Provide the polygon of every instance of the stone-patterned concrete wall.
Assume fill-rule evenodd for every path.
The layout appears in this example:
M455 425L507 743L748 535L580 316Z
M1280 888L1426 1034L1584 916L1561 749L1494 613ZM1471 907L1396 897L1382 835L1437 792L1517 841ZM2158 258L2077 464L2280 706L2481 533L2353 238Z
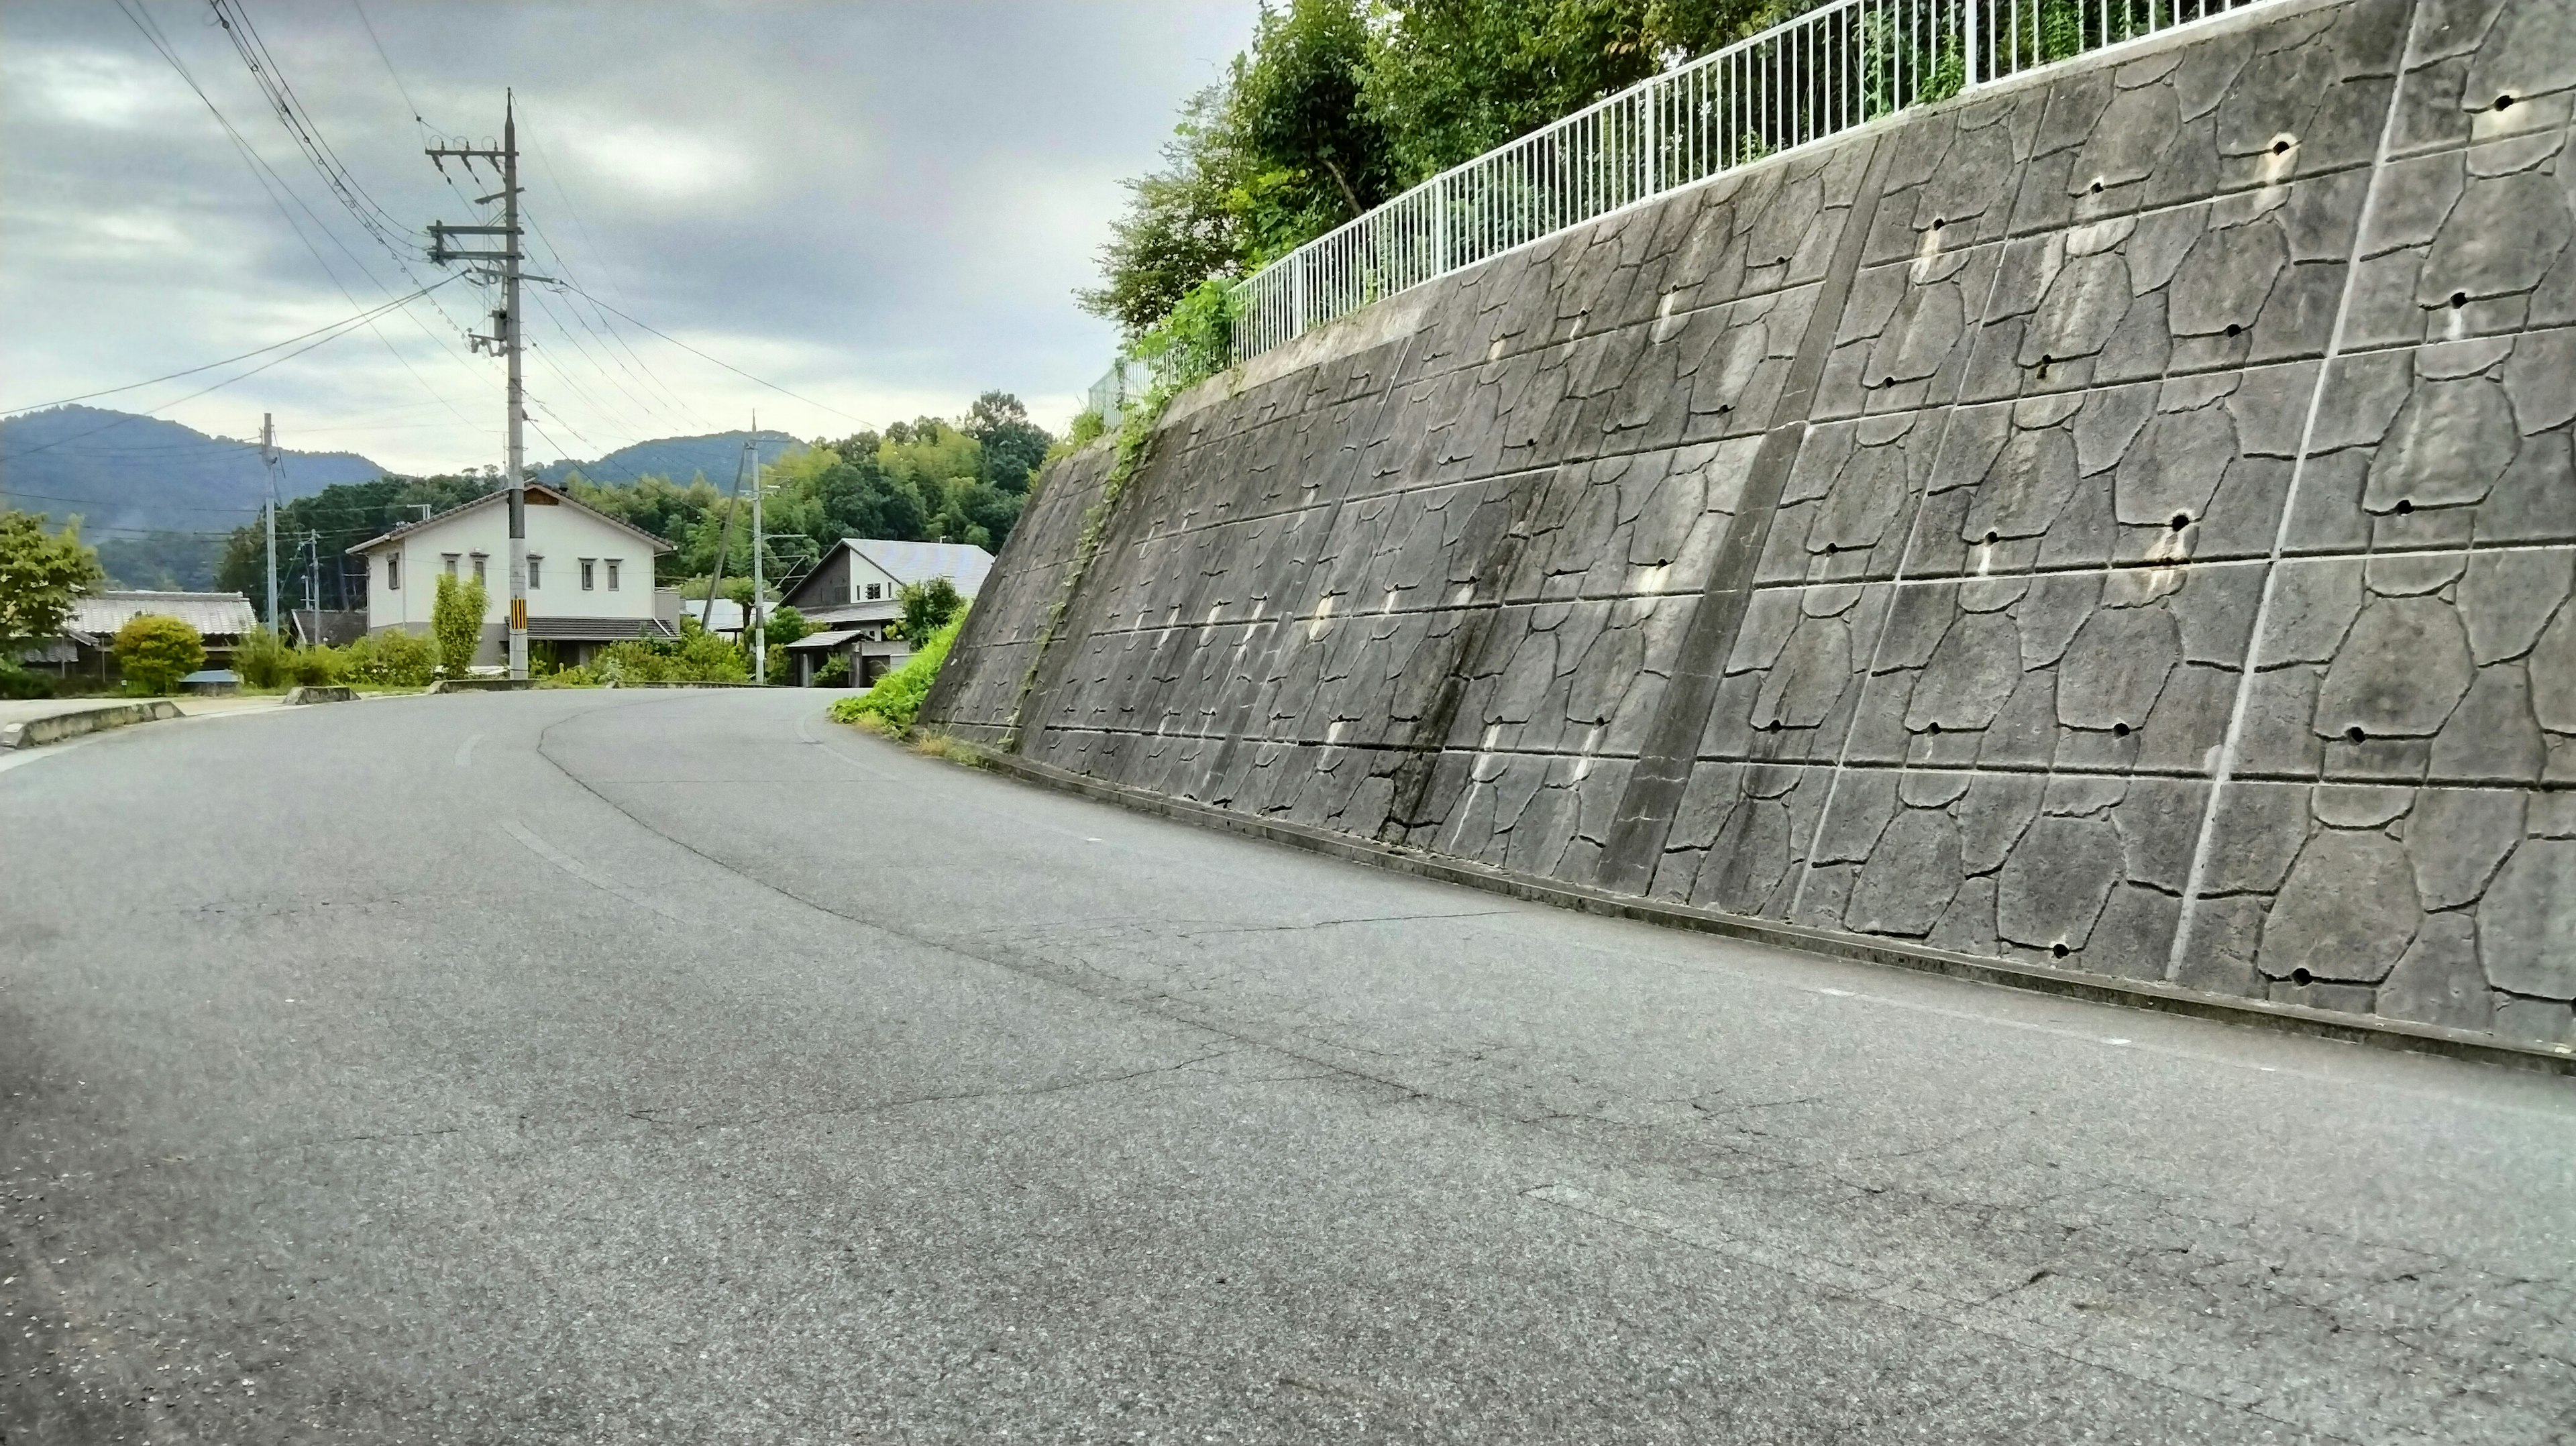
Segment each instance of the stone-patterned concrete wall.
M1108 463L1103 449L1061 463L1010 546L928 713L937 724L1115 781L1586 884L1963 951L2557 1041L2576 1039L2576 246L2576 7L2567 0L2291 0L1754 167L1436 283L1182 398L1086 567L1073 541ZM1060 634L1031 669L1055 604Z

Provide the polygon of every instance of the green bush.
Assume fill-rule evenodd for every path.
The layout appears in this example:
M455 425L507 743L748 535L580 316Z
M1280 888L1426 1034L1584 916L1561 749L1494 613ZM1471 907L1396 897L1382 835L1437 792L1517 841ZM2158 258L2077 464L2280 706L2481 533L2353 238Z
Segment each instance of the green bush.
M157 695L173 692L180 678L202 667L206 658L201 636L195 628L174 616L143 614L128 620L113 639L113 650L131 689Z
M430 630L442 675L455 680L466 677L480 644L489 600L485 585L479 580L463 580L442 572L437 579Z
M683 619L681 637L675 641L659 642L640 639L620 641L600 650L586 671L599 682L626 685L661 682L747 682L749 673L742 651L720 635L701 630L692 619Z
M11 660L0 657L0 699L41 699L53 696L55 689L55 680L47 675L23 667Z
M428 638L399 629L392 629L363 636L339 651L344 679L360 685L412 687L426 686L435 677L435 654Z
M323 643L291 650L285 669L285 681L292 686L332 686L344 682L347 671L347 661L340 651Z
M836 653L817 670L813 679L814 686L832 688L849 686L851 676L850 656L846 653Z
M602 680L598 674L583 665L557 668L538 679L533 686L541 689L552 688L575 688L600 686Z
M264 626L255 628L245 635L233 654L232 667L245 685L261 690L282 686L293 651L276 632Z
M940 628L900 667L882 677L866 694L836 702L830 711L837 721L855 722L863 715L875 717L896 732L909 729L968 615L963 608Z

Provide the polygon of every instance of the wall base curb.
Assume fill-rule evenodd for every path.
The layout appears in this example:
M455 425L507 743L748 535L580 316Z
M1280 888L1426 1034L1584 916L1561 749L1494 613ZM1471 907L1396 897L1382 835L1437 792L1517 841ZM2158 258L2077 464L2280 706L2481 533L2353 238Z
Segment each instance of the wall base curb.
M1333 857L1563 908L2004 987L2389 1049L2576 1077L2576 1046L2523 1044L2473 1032L2227 996L2170 985L1957 954L1888 940L1760 920L1530 877L1300 824L1245 815L1086 777L938 733L982 766L1038 786Z

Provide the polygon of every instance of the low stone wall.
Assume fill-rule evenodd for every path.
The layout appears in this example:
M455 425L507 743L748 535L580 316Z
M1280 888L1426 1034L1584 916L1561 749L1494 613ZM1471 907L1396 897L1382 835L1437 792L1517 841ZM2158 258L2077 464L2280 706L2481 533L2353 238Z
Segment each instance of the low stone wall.
M105 703L68 709L32 719L0 723L0 750L34 747L93 732L142 722L167 720L183 716L177 704L164 698L122 703Z
M1759 164L1408 293L1184 395L1116 504L1102 508L1105 445L1050 468L924 710L925 723L1083 775L1571 883L1961 953L2548 1041L2576 1040L2576 247L2576 17L2554 0L2287 0Z

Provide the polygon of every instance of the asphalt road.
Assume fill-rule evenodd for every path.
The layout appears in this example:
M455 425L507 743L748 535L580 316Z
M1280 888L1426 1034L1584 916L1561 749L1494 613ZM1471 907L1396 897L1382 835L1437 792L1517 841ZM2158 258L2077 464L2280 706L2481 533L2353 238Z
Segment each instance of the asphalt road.
M0 1441L825 1443L870 1441L2567 1442L2576 1412L2576 1086L2569 1081L2007 992L1553 911L1149 819L925 759L822 720L815 693L653 692L415 698L148 725L0 762Z

